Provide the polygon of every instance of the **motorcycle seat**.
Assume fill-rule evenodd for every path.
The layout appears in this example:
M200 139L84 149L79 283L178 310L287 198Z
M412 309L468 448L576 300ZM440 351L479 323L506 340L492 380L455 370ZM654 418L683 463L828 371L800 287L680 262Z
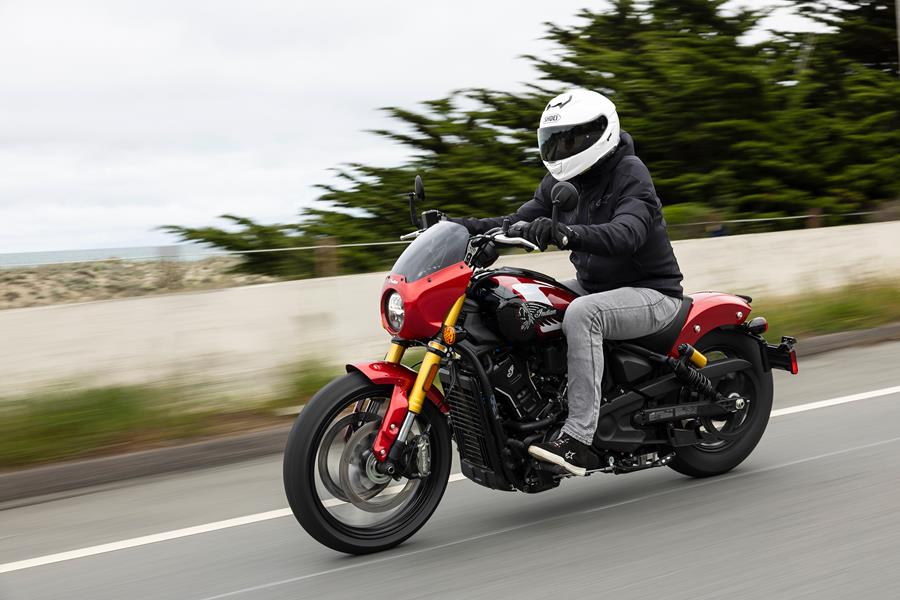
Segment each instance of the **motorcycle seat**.
M683 327L687 321L693 302L691 296L684 296L681 306L672 321L666 326L658 332L637 339L629 340L629 342L655 352L663 354L668 354L672 349Z

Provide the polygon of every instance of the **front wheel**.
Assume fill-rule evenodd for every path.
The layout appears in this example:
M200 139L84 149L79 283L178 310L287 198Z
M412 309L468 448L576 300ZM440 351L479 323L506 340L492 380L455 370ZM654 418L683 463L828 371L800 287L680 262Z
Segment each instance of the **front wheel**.
M723 432L725 439L713 442L705 442L675 449L675 459L668 465L677 472L693 477L707 477L722 474L734 468L749 456L760 440L767 426L773 402L773 385L771 371L764 371L759 345L745 334L735 331L716 330L709 333L699 340L696 347L712 362L726 358L741 358L751 363L752 367L747 370L731 374L716 382L716 390L726 396L739 396L748 401L745 408L720 419L704 419L698 426L707 433ZM686 402L689 394L683 390Z
M298 417L289 435L284 454L283 475L286 494L293 514L304 529L319 542L337 551L353 554L364 554L385 550L400 544L424 525L436 508L446 488L451 465L451 446L449 429L445 418L435 406L426 402L407 439L407 443L418 443L417 460L429 463L418 467L431 472L423 478L395 480L377 472L371 451L372 443L390 399L393 386L375 385L361 374L354 372L330 382L312 398Z

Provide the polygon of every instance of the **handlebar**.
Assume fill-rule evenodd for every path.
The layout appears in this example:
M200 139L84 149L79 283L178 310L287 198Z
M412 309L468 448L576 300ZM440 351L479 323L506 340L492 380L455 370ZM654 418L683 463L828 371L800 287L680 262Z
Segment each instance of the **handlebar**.
M526 239L521 237L509 236L498 227L487 232L484 237L498 244L509 246L516 246L521 247L529 251L540 250L539 247ZM422 229L421 230L410 232L399 237L400 241L407 241L414 240L427 230Z

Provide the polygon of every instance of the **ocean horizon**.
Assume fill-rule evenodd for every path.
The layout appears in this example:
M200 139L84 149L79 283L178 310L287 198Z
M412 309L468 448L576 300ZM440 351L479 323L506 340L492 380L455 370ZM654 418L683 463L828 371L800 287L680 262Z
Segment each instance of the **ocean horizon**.
M143 246L73 250L0 253L0 268L17 267L31 267L47 265L114 260L149 261L156 260L187 261L201 260L213 256L221 256L223 252L198 244L178 244L162 246Z

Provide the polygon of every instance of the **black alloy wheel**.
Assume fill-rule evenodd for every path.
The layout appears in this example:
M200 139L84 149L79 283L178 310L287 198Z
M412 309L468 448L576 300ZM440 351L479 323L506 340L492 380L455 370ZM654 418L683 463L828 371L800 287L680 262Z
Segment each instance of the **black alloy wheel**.
M423 478L395 480L376 471L371 445L389 402L393 386L375 385L359 372L353 372L334 380L316 394L299 415L289 435L284 454L283 475L286 494L293 513L300 524L314 539L335 550L351 554L365 554L385 550L403 542L425 524L438 505L447 485L451 464L451 446L449 429L444 415L430 402L426 402L407 440L410 444L419 441L424 459L430 463L430 474Z
M728 397L743 397L747 403L744 408L721 418L705 418L700 420L700 431L713 436L717 433L725 434L720 438L702 442L692 446L676 448L674 458L669 465L675 471L693 477L708 477L725 473L733 469L749 456L760 440L767 426L772 406L773 396L772 372L763 370L762 358L759 345L746 334L738 331L715 330L701 338L695 346L709 359L710 363L727 358L740 358L748 361L752 365L750 369L729 375L715 382L717 391ZM687 401L690 393L682 389L682 397Z

